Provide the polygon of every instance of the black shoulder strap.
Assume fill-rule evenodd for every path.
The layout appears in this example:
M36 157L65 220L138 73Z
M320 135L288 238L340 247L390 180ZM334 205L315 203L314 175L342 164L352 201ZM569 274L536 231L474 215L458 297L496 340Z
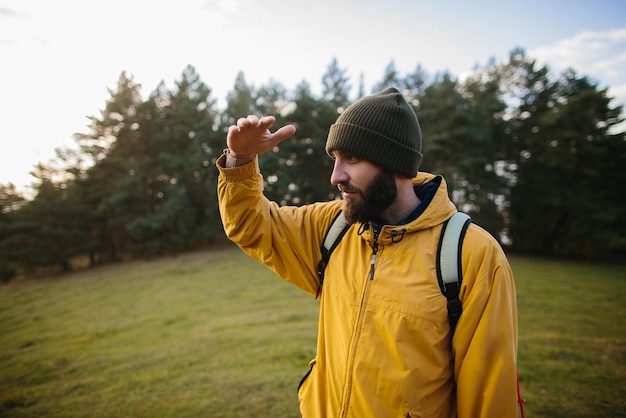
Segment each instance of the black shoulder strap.
M441 290L448 300L448 315L452 332L454 332L457 323L462 313L462 305L459 299L460 288L462 281L462 264L461 255L463 240L465 234L468 227L471 222L471 218L466 214L461 212L456 212L452 217L445 222L440 237L437 253L437 276Z
M319 283L316 298L319 296L323 282L325 269L332 253L339 243L351 225L346 221L342 211L339 211L328 230L322 243L321 250L322 257L317 267L317 272Z

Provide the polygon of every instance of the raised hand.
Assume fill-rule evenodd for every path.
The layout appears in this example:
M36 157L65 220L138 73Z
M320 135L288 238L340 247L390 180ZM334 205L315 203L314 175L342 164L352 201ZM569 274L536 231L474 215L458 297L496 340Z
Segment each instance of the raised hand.
M227 145L232 156L238 159L252 158L256 155L269 151L281 142L294 134L296 130L295 126L291 125L287 125L271 133L269 128L276 120L274 116L267 116L259 118L250 114L247 118L242 118L238 119L237 124L229 127L227 138Z

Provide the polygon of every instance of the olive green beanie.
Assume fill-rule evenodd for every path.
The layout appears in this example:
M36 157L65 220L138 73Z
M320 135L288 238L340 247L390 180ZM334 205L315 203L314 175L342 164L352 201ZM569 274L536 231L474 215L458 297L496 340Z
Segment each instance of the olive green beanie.
M422 144L420 127L415 112L396 88L388 88L378 93L365 97L349 106L338 118L330 128L325 150L329 155L336 150L343 151L376 164L392 172L401 174L411 178L416 176L422 158L421 149Z

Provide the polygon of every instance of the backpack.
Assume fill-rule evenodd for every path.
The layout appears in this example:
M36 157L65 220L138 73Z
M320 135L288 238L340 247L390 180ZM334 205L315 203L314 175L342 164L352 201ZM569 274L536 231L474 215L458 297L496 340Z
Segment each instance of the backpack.
M436 265L437 277L441 291L447 297L448 316L453 333L462 312L462 305L459 299L459 294L462 281L462 273L461 254L463 239L466 231L472 219L464 212L457 212L444 223L437 250L437 261ZM319 285L316 297L319 296L324 277L324 272L332 253L351 225L347 223L341 211L340 211L327 231L321 249L322 257L317 267L317 273L319 280Z
M441 291L447 297L448 316L452 334L453 334L462 312L462 305L459 299L459 294L462 281L462 264L461 255L463 240L471 219L468 215L462 212L456 212L444 223L438 244L436 265L437 277ZM322 258L318 264L317 273L319 280L319 284L316 299L319 295L324 277L324 272L332 253L351 225L346 222L341 210L333 221L326 233L321 249ZM525 418L524 404L525 400L522 398L518 373L517 380L517 398L522 418Z

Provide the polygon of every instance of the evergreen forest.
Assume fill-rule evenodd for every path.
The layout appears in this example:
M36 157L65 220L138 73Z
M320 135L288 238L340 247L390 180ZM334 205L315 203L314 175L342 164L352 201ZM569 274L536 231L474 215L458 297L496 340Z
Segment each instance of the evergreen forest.
M456 207L470 214L474 221L495 235L508 251L533 255L608 261L626 261L626 196L621 190L626 181L626 146L622 110L597 82L570 69L557 75L528 56L523 49L514 49L503 62L490 61L461 80L446 72L428 74L419 64L411 74L400 74L390 61L380 81L367 90L362 80L352 81L336 59L331 60L321 81L321 94L315 94L305 79L290 92L276 79L255 87L240 72L221 109L210 88L191 65L187 66L171 90L162 82L146 97L132 75L122 72L99 115L90 116L87 131L75 134L76 148L57 149L57 159L34 166L35 194L26 198L13 184L0 184L0 281L45 270L68 271L80 260L87 265L184 252L204 247L223 237L216 196L217 171L215 163L226 144L226 131L238 118L251 114L277 116L276 128L291 122L298 128L294 136L259 158L267 198L292 206L339 198L336 188L328 184L333 162L324 151L328 128L347 106L360 97L393 85L401 90L418 115L423 135L423 158L420 170L444 175Z

